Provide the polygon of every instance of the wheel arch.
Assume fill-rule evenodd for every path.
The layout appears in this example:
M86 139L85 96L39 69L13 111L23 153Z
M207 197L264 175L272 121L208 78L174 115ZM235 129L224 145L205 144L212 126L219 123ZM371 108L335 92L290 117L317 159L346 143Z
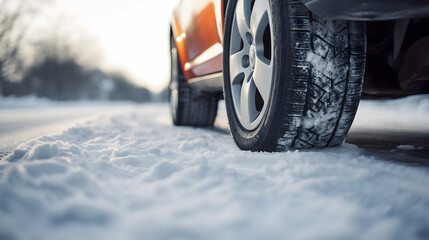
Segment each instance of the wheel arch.
M184 64L189 61L186 57L186 47L185 42L181 28L179 21L178 22L176 13L174 13L173 16L170 21L170 39L174 39L173 40L177 49L177 52L179 57L181 70L183 71L186 79L187 81L190 77L188 73L187 75L185 70L184 72L185 67Z

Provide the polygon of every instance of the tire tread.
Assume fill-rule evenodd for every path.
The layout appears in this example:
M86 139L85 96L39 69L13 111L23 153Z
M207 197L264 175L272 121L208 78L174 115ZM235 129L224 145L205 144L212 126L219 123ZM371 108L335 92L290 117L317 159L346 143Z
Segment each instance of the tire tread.
M181 68L179 59L177 59L178 68L178 105L176 111L176 116L173 116L173 123L178 126L188 126L203 127L212 126L216 118L218 107L218 99L219 101L218 93L214 92L203 92L190 86L185 77Z
M285 18L283 21L290 24L291 40L291 70L287 77L291 79L291 86L287 90L287 94L291 94L290 101L286 101L283 110L285 114L281 131L283 135L278 138L276 150L315 148L322 148L330 146L337 146L343 142L351 126L359 104L365 70L366 41L364 24L358 22L325 20L318 17L309 12L301 2L290 0L282 5ZM330 72L326 70L322 71L309 60L309 54L318 58L318 64L333 64L334 70ZM301 110L301 118L296 117L296 112ZM301 82L306 82L307 87L300 86ZM297 107L296 103L305 103ZM329 31L324 31L327 27Z

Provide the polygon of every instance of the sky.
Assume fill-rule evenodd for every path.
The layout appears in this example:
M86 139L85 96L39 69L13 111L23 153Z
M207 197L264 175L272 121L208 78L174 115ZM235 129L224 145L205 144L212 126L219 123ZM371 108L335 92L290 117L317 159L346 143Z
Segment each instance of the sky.
M156 92L160 91L167 85L169 77L169 52L168 48L169 38L169 23L172 11L178 0L62 0L51 0L43 9L39 15L40 22L52 25L52 21L66 21L74 27L66 29L75 33L85 32L91 38L80 46L85 52L85 45L96 46L102 57L97 61L97 65L108 71L119 71L139 85L147 87L151 90Z

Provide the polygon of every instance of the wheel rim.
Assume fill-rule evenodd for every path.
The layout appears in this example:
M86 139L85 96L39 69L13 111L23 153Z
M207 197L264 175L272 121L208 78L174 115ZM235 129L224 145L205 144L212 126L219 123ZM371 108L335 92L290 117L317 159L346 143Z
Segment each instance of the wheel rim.
M175 48L171 48L171 75L169 89L169 99L171 111L174 119L176 118L176 113L178 105L178 81L179 75L178 77L177 49Z
M257 128L262 121L267 112L269 100L271 92L272 82L273 63L272 58L273 54L272 19L269 0L238 0L232 24L229 58L230 84L233 104L235 112L240 123L246 130L253 130Z

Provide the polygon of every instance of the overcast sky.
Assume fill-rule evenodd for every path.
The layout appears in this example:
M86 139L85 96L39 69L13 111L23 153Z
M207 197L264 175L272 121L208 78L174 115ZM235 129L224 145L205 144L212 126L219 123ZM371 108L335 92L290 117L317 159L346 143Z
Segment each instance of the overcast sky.
M67 20L72 23L78 33L81 29L89 33L93 39L92 43L96 45L102 53L102 65L104 69L122 71L129 77L139 84L145 86L154 91L159 91L166 86L169 76L168 26L172 10L178 0L52 0L50 4L45 5L40 15L46 23L51 24L57 17L59 21ZM81 46L84 51L86 46Z

